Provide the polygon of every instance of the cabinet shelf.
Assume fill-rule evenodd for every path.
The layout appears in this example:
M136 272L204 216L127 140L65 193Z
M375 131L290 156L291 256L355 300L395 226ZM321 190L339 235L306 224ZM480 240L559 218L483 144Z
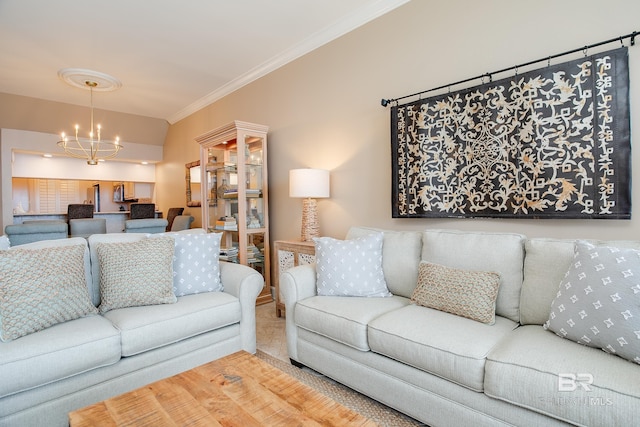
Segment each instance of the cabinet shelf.
M245 191L245 197L250 198L258 198L262 197L262 193L261 190L258 190L248 189L246 190ZM218 199L226 199L237 200L238 198L238 194L240 194L236 191L231 191L233 192L228 192L223 195L222 197L218 197Z
M263 227L259 227L261 228L247 228L245 232L247 234L257 234L264 233L268 230L267 229ZM239 231L236 229L228 229L214 228L210 228L209 231L214 232L229 232L233 233Z

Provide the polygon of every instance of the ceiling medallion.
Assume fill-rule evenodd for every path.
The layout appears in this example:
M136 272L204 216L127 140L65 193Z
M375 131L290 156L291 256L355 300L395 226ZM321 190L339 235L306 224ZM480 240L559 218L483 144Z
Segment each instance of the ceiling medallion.
M97 92L106 92L118 90L123 84L116 78L107 74L91 70L78 68L65 68L58 71L58 77L69 85L83 89L87 89L86 82L89 81L97 83L93 90Z

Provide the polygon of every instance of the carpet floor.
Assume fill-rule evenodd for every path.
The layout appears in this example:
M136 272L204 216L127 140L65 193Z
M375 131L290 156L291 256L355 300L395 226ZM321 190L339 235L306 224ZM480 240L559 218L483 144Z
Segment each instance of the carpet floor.
M319 373L307 368L301 369L259 350L255 353L257 357L282 371L288 374L317 391L331 398L337 402L361 414L374 421L381 426L386 427L425 426L425 424L419 422L355 391L326 377Z

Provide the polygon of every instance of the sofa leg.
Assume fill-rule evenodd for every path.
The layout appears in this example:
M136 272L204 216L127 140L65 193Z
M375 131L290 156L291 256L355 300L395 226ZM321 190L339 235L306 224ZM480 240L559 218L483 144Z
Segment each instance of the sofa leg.
M306 367L305 365L295 360L290 358L290 363L294 366L301 369Z

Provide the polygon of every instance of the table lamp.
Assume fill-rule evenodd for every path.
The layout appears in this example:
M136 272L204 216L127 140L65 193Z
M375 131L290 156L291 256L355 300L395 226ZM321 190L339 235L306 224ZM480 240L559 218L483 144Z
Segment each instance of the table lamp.
M301 237L301 241L311 241L313 237L319 237L319 228L316 198L327 198L330 194L330 186L329 171L321 169L308 169L294 169L289 171L289 195L293 198L303 198Z

